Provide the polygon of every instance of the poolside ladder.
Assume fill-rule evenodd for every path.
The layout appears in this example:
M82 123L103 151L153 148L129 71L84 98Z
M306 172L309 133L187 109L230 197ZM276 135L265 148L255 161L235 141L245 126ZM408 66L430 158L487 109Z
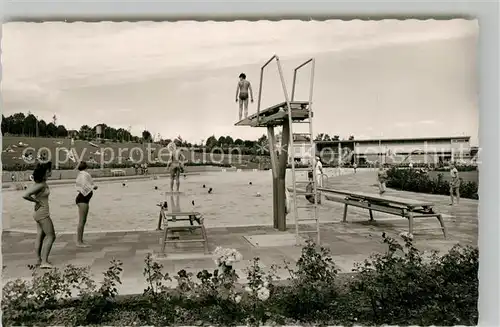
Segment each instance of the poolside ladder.
M308 104L308 118L302 121L294 121L291 113L288 115L290 130L290 140L289 153L293 154L289 158L291 158L292 186L293 193L291 194L293 207L293 213L295 224L295 232L297 241L297 245L300 245L301 235L317 234L316 244L320 246L320 227L318 213L319 198L317 177L315 173L316 159L316 147L313 134L313 109L312 111L315 67L315 59L311 58L294 69L292 90L290 100L285 92L288 109L291 108L290 103L294 101L297 74L298 70L309 64L311 67L310 84ZM297 181L296 176L296 171L302 171L305 169L295 168L295 142L298 137L304 137L309 139L310 143L310 159L305 173L306 179L301 181ZM294 133L294 124L303 123L307 123L309 128L308 133ZM309 171L313 172L313 188L312 193L304 189L310 181L307 180ZM300 223L309 225L314 222L315 224L315 230L300 230ZM313 196L314 200L312 204L303 198L308 195ZM299 196L302 197L299 202ZM279 69L281 70L280 64Z

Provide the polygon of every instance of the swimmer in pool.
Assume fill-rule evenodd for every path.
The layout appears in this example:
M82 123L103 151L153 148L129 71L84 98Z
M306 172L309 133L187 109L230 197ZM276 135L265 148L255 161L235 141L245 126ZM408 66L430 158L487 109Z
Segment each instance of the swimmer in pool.
M236 98L236 102L239 102L239 120L242 120L242 113L244 108L244 117L247 118L248 116L248 100L250 94L250 100L253 104L253 93L252 89L251 84L246 78L246 74L242 73L239 76L239 80L237 85Z
M174 192L174 183L176 183L176 191L179 192L180 186L180 175L182 170L184 166L185 158L180 149L179 150L173 141L168 146L170 154L170 159L167 165L167 169L170 173L171 179L170 188L171 186L171 192Z

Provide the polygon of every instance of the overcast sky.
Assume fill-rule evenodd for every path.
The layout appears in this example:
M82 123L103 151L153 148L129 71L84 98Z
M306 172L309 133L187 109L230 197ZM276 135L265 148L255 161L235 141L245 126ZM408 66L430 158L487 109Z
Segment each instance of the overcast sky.
M254 97L258 98L260 66L275 53L281 57L289 92L293 68L310 57L316 58L316 70L314 86L315 134L322 132L347 138L351 134L358 138L420 137L470 135L473 143L477 143L478 127L478 92L476 70L477 21L454 20L448 21L362 21L286 22L238 22L96 23L8 23L3 25L2 49L4 114L29 111L48 121L56 113L59 123L76 130L83 124L93 125L103 122L115 127L131 128L137 136L145 129L164 138L172 138L178 135L192 142L198 142L213 134L253 139L265 133L265 129L233 126L238 117L238 107L234 100L238 75L245 72L254 89ZM265 73L261 103L265 108L285 100L276 68L273 64ZM309 72L305 70L300 76L296 98L303 101L308 97ZM256 101L250 108L250 114L256 111Z

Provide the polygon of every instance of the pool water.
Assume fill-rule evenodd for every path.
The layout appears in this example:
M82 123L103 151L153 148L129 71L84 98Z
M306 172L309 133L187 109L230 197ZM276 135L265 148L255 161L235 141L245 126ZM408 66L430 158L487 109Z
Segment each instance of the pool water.
M203 213L206 227L218 227L260 225L272 225L272 182L271 171L245 171L243 172L213 172L181 178L181 193L178 197L179 205L182 210L194 210ZM166 200L170 203L177 198L170 195L170 178L129 181L123 186L123 181L95 183L99 186L91 201L86 231L139 230L151 230L155 228L158 220L159 210L157 204ZM75 232L78 221L78 214L75 202L76 192L73 184L51 186L51 195L50 199L51 215L57 232ZM4 191L3 196L3 206L2 217L3 229L36 231L36 226L32 217L33 205L22 199L23 191ZM296 180L305 180L305 172L299 172ZM324 220L333 220L325 210ZM287 174L287 184L291 185L291 174ZM208 188L213 188L212 194L208 194ZM293 218L289 214L288 218L290 223ZM196 204L193 208L192 201Z

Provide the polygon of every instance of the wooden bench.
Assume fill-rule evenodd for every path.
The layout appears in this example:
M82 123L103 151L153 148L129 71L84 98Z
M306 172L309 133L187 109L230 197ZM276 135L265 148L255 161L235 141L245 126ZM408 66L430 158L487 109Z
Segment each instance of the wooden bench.
M167 244L173 244L174 246L179 243L203 243L204 247L204 253L207 254L209 253L207 236L204 224L204 217L199 212L191 211L181 211L175 210L169 211L167 206L163 204L158 204L160 210L157 230L161 230L163 225L163 235L160 240L161 248L161 255L167 255L165 254ZM201 237L192 239L180 239L180 232L188 232L193 235L196 230L201 230ZM189 221L189 225L185 224Z
M120 176L125 176L126 174L125 170L119 169L113 169L111 170L111 174L113 177Z
M326 199L332 201L344 204L343 222L347 221L348 206L353 206L369 210L370 221L374 220L373 215L373 211L381 212L398 216L408 219L409 223L409 233L413 233L414 229L414 219L419 218L436 217L440 224L440 228L445 238L447 237L447 233L444 221L442 215L434 211L434 203L408 199L385 195L381 195L337 190L326 188L318 188L318 190L324 193Z

